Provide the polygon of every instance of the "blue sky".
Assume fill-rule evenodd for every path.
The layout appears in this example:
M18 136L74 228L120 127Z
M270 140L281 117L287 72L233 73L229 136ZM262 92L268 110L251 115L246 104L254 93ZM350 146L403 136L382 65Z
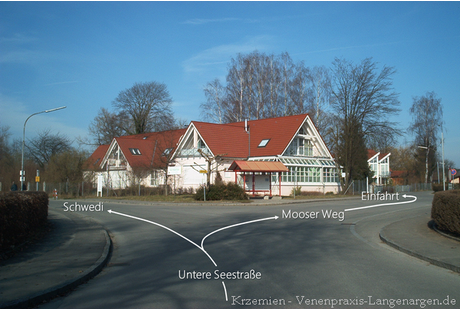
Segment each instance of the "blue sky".
M199 105L205 101L203 86L215 78L221 78L224 83L230 59L240 53L260 52L277 54L288 52L295 62L303 60L308 67L323 65L329 67L336 56L356 62L370 56L379 64L395 67L394 88L400 95L402 113L392 119L399 122L402 129L406 129L412 119L409 112L413 96L420 96L429 91L436 91L444 107L446 158L460 164L460 2L0 2L0 126L8 125L14 138L21 138L24 120L34 112L66 105L68 109L35 116L27 123L27 138L45 129L67 135L71 138L88 136L88 126L102 106L111 109L111 103L119 93L137 82L155 81L165 83L172 97L175 116L188 121L201 120ZM401 138L401 143L409 143L413 137L407 135Z

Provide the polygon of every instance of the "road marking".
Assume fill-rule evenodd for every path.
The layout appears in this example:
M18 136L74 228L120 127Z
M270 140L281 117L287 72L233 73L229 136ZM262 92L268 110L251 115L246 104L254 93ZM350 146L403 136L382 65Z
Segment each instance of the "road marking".
M111 214L115 214L126 217L149 223L158 226L167 230L177 235L190 243L198 248L205 253L214 265L217 268L217 264L209 254L204 248L204 240L209 236L220 231L230 228L234 227L253 223L262 221L271 220L275 220L279 218L278 216L254 220L249 221L231 225L218 229L210 233L204 237L201 241L201 246L179 233L168 227L153 221L148 220L138 217L111 210L106 211Z
M383 206L392 205L403 204L412 203L416 201L417 199L417 197L412 195L407 195L405 194L401 196L404 198L408 198L406 197L414 198L414 200L408 201L399 202L389 203L380 204L368 206L353 208L343 210L345 211L353 211L358 210L371 208Z
M206 250L191 240L177 232L173 230L168 227L158 223L141 218L126 214L110 210L107 211L111 214L115 214L126 217L142 221L159 226L175 234L194 245L206 254L214 265L217 267L217 265L210 255L206 252Z
M243 225L249 224L262 221L271 220L275 220L279 218L278 216L274 216L274 217L265 218L256 220L253 220L236 224L230 225L216 230L210 233L203 238L201 242L201 247L204 248L204 240L211 235L220 231L230 228Z
M228 300L228 298L226 286L223 280L222 282L223 287L225 294L225 298L227 302Z

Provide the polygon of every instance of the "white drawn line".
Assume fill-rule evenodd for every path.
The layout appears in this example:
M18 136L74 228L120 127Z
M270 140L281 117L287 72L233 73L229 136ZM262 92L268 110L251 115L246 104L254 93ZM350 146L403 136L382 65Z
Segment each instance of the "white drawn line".
M225 294L225 298L227 302L228 300L228 298L226 286L223 280L222 282L223 287Z
M175 234L189 242L198 248L206 254L215 266L217 266L217 265L210 255L206 252L206 250L191 240L177 232L173 230L168 227L158 223L141 218L126 214L110 210L108 210L109 213L114 214L120 215L126 217L142 221L159 226Z
M271 220L275 220L279 218L278 216L274 216L274 217L265 218L256 220L253 220L236 224L230 225L216 230L210 233L203 238L201 242L201 247L204 248L203 243L204 245L204 240L211 235L220 231L230 228L238 226L244 225L261 221Z
M343 210L345 211L352 211L364 209L378 207L382 206L391 205L404 204L416 202L417 198L416 196L408 195L405 194L401 196L404 198L410 197L415 199L414 200L408 201L399 202L389 203L380 204L368 206L353 208Z

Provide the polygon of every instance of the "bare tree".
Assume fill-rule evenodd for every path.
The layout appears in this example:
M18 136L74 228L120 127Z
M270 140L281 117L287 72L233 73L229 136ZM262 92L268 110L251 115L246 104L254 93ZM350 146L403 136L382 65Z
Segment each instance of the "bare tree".
M113 106L117 109L119 113L124 113L129 116L130 122L123 127L127 134L138 134L156 131L160 131L170 129L174 124L173 114L171 108L172 100L165 84L154 82L148 82L146 83L135 83L132 87L121 92L113 102Z
M224 116L226 112L225 91L224 87L220 83L219 79L216 79L211 82L207 83L204 89L205 95L207 99L206 103L201 104L200 107L204 118L212 122L222 124L224 121Z
M312 99L310 70L302 63L295 66L295 73L290 90L290 96L292 100L292 104L285 106L285 115L293 115L307 112L312 113L314 110L306 105L309 100L311 103L310 97Z
M409 127L409 132L415 134L415 143L418 147L422 147L424 150L419 150L415 157L419 163L424 162L425 164L425 182L428 182L428 178L435 166L436 157L435 155L439 138L439 132L441 131L443 123L443 111L440 98L437 98L436 92L428 92L423 96L413 98L413 104L410 110L413 120Z
M242 55L239 54L236 60L232 59L229 67L229 71L227 75L227 85L226 89L227 95L227 100L232 107L231 112L225 116L225 122L236 122L244 120L247 114L246 112L247 108L244 101L246 95L247 87L247 82L245 78L246 65Z
M340 127L343 135L339 145L339 151L335 152L340 155L339 162L344 168L347 176L345 184L347 188L351 179L362 177L363 173L354 173L361 171L367 162L367 158L361 158L359 162L354 154L356 147L362 145L361 140L367 142L382 135L390 139L399 133L395 123L389 122L389 117L399 111L398 107L399 103L397 94L392 89L392 76L396 73L395 68L384 66L379 73L376 63L370 58L366 58L357 65L342 59L335 59L332 70L332 80L333 84L331 105L340 119Z
M317 127L320 128L326 127L328 123L327 115L326 111L329 105L331 96L331 80L329 72L329 69L323 66L314 66L310 71L310 77L312 92L311 100L310 105L314 111L311 115Z
M59 134L52 134L49 129L39 132L35 138L28 140L28 143L26 145L28 152L29 157L33 158L36 163L42 168L46 166L49 162L52 156L58 154L71 150L71 140L65 136Z
M268 87L268 104L266 108L266 117L275 117L280 115L280 88L282 84L281 73L281 69L278 63L279 63L277 59L273 54L268 57L268 67L269 75L267 89Z
M98 113L98 114L90 124L89 127L89 132L93 139L97 145L110 144L114 137L126 135L123 124L127 121L127 116L123 114L118 114L111 112L104 108L101 108Z
M246 119L259 119L304 113L308 111L306 104L312 95L312 80L309 74L309 69L301 62L295 65L287 52L278 56L273 54L269 55L255 51L249 54L238 54L236 58L231 59L226 79L226 85L222 86L215 80L207 84L204 90L208 101L201 106L203 116L209 119L217 119L224 122L237 122ZM316 91L321 94L326 93L319 89L327 84L318 82ZM327 97L320 96L320 100Z
M290 115L289 111L291 110L290 105L291 107L291 97L292 99L291 89L292 79L294 74L295 66L291 58L287 52L281 54L280 68L282 88L281 92L282 97L283 112L280 116L285 116Z

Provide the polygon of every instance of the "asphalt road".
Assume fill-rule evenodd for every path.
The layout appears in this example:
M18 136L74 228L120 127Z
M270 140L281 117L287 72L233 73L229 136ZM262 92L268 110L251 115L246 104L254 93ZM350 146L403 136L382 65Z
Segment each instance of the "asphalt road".
M398 299L456 299L458 303L450 308L458 308L460 301L460 275L401 253L382 243L378 235L381 228L395 221L430 212L432 196L429 192L414 193L419 199L414 203L385 206L345 212L345 219L324 218L323 212L330 210L340 212L346 209L372 205L377 202L354 200L259 206L185 205L165 205L151 206L135 204L104 203L104 212L80 212L74 216L89 216L101 222L110 232L114 242L113 254L109 264L99 275L66 296L55 299L41 306L43 308L222 308L245 307L276 308L332 308L332 303L337 303L333 308L392 308L391 301ZM232 225L275 216L279 217L232 227L217 232L205 238L203 250L199 248L203 237L216 230ZM195 279L181 279L181 274L203 272L202 276L211 275L211 279ZM107 212L108 209L155 222L155 224ZM261 279L231 279L238 272L250 278L259 273ZM50 208L63 210L63 201L50 201ZM216 275L216 270L230 272L230 280ZM316 218L291 218L305 216L303 211ZM422 308L418 305L402 308Z

